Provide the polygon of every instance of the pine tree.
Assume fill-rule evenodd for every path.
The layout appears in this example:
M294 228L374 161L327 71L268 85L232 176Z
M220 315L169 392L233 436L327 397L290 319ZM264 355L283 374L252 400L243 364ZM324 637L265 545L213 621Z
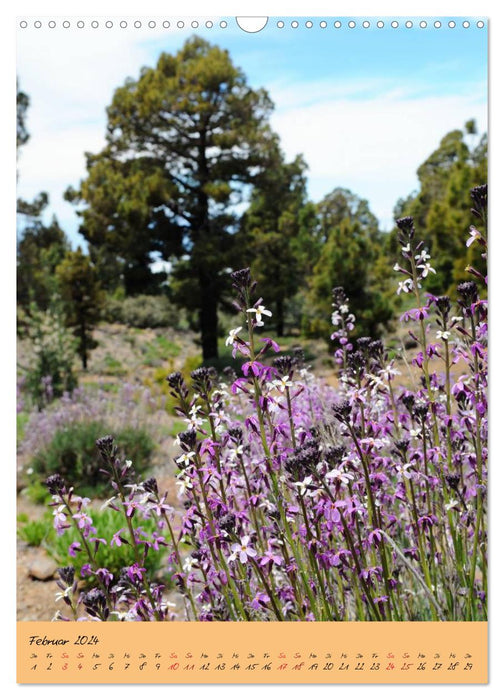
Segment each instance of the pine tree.
M124 283L128 294L144 291L153 282L149 265L155 255L174 264L171 281L175 298L186 308L198 311L204 360L217 355L217 310L228 284L227 269L234 266L236 255L237 205L246 198L247 184L255 184L270 162L270 152L275 143L267 120L273 107L265 91L250 89L242 71L233 65L228 52L197 37L192 37L175 56L163 53L154 68L144 68L137 80L129 79L116 92L108 109L107 146L97 155L86 154L88 174L77 191L71 189L66 193L69 200L83 203L81 232L92 246L112 251L124 261Z
M104 302L104 295L99 283L95 269L88 256L84 255L80 247L75 251L68 251L56 271L56 277L64 306L67 326L71 328L78 341L77 351L81 359L83 369L86 371L90 350L97 345L92 336L92 332L100 318L101 312Z
M336 188L317 205L319 235L322 242L321 252L309 282L309 293L306 308L305 331L309 334L327 337L330 333L332 289L342 286L349 300L351 311L356 316L356 335L377 336L392 317L392 307L387 293L388 275L384 268L385 254L382 235L379 230L378 221L370 210L367 202L346 189Z
M454 293L458 282L466 280L465 268L469 264L484 273L484 263L475 245L469 248L465 244L471 225L477 224L471 211L472 205L470 189L487 182L487 135L477 139L476 123L472 120L466 123L465 131L457 130L448 133L441 141L439 146L419 168L417 172L420 184L419 191L398 202L394 212L395 219L411 215L415 221L415 227L425 242L436 265L436 275L430 275L425 288L434 294ZM391 236L393 245L397 237L394 231Z

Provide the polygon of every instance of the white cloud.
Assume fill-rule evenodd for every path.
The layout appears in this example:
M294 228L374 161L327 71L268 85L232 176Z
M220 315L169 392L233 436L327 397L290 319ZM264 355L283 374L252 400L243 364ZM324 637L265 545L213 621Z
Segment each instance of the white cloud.
M448 131L463 127L467 119L476 118L480 131L485 131L487 126L486 107L481 88L467 95L433 96L415 96L412 90L399 87L393 91L358 98L336 97L333 90L328 100L321 89L319 99L315 99L316 86L311 85L308 105L303 89L299 89L300 96L296 103L294 90L287 91L285 101L281 90L277 95L273 94L277 107L272 119L273 128L280 134L286 155L291 158L302 151L309 166L309 184L311 197L318 199L337 186L344 186L370 201L371 208L385 225L390 225L393 207L399 197L406 196L417 186L416 169L436 147L441 139Z
M430 85L393 84L389 78L346 81L279 82L266 86L276 106L272 119L273 128L279 133L283 147L288 157L303 153L309 166L309 195L318 200L336 186L347 187L370 201L371 207L384 225L390 225L393 207L398 197L408 195L416 186L416 169L435 147L446 131L462 127L467 119L476 118L482 131L486 128L485 88L480 85L463 95L429 96ZM145 27L141 29L83 29L27 30L18 34L18 73L21 88L29 95L28 128L32 138L22 150L19 166L19 196L30 199L43 189L50 194L51 213L56 213L62 225L74 239L78 223L73 207L63 200L62 194L69 185L76 186L85 173L84 151L97 152L104 143L106 119L105 108L110 102L114 90L129 76L137 77L142 65L151 65L161 50L173 51L192 30L173 33Z

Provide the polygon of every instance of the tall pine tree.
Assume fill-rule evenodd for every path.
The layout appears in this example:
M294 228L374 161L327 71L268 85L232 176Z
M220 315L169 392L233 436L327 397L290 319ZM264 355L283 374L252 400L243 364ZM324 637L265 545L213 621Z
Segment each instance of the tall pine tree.
M130 79L116 90L108 110L107 146L97 155L87 154L88 175L77 190L68 190L67 199L85 204L79 211L82 218L80 231L91 245L112 251L124 261L124 278L127 294L143 291L151 281L150 264L154 255L173 262L174 291L181 306L198 311L204 360L217 356L217 309L228 283L227 269L234 266L236 254L237 205L245 198L248 186L257 181L268 166L276 141L270 130L268 119L272 105L265 91L251 89L243 72L232 63L228 52L194 36L174 55L162 53L155 68L144 68L137 80Z

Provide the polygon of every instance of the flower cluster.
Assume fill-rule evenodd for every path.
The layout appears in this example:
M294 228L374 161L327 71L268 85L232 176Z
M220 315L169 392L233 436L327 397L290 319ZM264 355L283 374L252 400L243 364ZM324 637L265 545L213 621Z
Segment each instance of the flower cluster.
M456 306L446 296L421 295L421 282L434 271L422 242L417 242L412 219L398 220L402 262L394 268L404 276L399 290L413 295L416 305L402 316L420 345L404 387L398 380L399 369L380 339L351 338L355 321L343 289L334 289L333 325L339 385L334 389L320 382L298 356L283 355L275 342L254 332L270 314L261 299L254 300L255 285L248 270L236 271L232 277L243 324L231 330L227 342L236 357L243 357L242 372L229 386L206 366L193 372L189 383L176 371L166 379L187 428L177 436L176 478L183 510L177 514L152 479L137 484L131 463L120 463L112 437L103 438L97 443L104 459L104 476L115 491L107 506L124 512L125 525L109 543L100 540L86 514L86 507L56 475L49 480L57 529L73 526L80 539L74 545L89 549L89 565L100 585L81 596L80 602L91 619L170 620L169 604L160 585L146 580L144 561L150 547L166 546L175 581L185 603L186 620L486 620L487 304L480 296L481 280L460 284ZM130 547L132 565L115 581L108 571L93 569L93 550L100 546ZM67 571L61 578L62 598L76 613L74 578ZM157 532L148 538L135 523L148 516L160 524ZM474 197L481 219L487 198ZM481 233L476 238L486 253L486 241Z

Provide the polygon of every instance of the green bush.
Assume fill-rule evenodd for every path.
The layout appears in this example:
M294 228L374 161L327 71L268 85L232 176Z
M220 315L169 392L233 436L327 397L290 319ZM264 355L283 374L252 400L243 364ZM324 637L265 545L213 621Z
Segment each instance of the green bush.
M24 541L30 546L38 547L54 538L54 531L52 525L51 520L46 517L40 520L29 520L20 516L17 520L22 524L18 529L18 535L20 539Z
M100 422L93 421L89 422L76 422L57 430L49 443L32 458L27 466L27 472L42 478L55 473L61 474L76 490L85 495L99 495L108 491L100 470L103 465L95 444L97 439L105 434L113 433L120 450L121 457L132 461L137 473L142 474L148 469L151 456L154 449L154 442L148 433L141 428L127 427L114 433Z
M60 566L74 566L77 572L89 561L86 552L77 552L75 557L71 557L68 552L69 546L80 538L72 527L59 537L54 534L46 546L48 552ZM120 547L112 546L100 546L95 557L98 568L106 568L117 577L121 569L131 565L133 558L130 546L124 544ZM126 527L124 515L120 512L108 508L103 510L88 510L89 514L97 531L97 536L106 540L109 545L113 535L121 529ZM160 576L164 567L166 577L169 582L169 571L165 562L167 555L167 548L161 547L157 550L149 548L144 565L150 578L156 578ZM151 519L146 521L134 515L133 524L134 529L141 527L146 534L152 534L156 529L156 522ZM130 537L126 531L123 536Z
M132 327L139 328L180 327L181 315L179 310L175 308L165 296L140 295L121 299L108 298L103 316L109 322L120 322Z
M88 563L87 555L83 552L77 552L73 558L69 553L69 547L75 541L80 541L74 528L66 530L62 536L57 536L52 523L52 516L47 512L41 520L27 520L26 516L18 518L20 525L18 529L18 536L30 546L43 546L49 554L60 567L72 565L78 573L84 564ZM131 565L132 557L130 545L124 545L120 547L100 546L95 557L98 568L106 568L117 577L120 572L121 568ZM126 525L123 514L108 508L104 510L88 510L89 514L97 531L97 536L106 540L109 545L114 534ZM165 583L169 585L171 571L166 561L167 549L162 546L157 550L150 548L147 554L144 565L150 578L163 578ZM141 527L146 534L152 534L156 529L156 523L151 520L146 521L134 516L132 525L136 528ZM94 585L93 579L88 579L89 585Z
M23 489L23 493L34 503L40 505L46 505L51 502L52 498L48 491L46 485L41 481L36 481L32 476L32 481Z

